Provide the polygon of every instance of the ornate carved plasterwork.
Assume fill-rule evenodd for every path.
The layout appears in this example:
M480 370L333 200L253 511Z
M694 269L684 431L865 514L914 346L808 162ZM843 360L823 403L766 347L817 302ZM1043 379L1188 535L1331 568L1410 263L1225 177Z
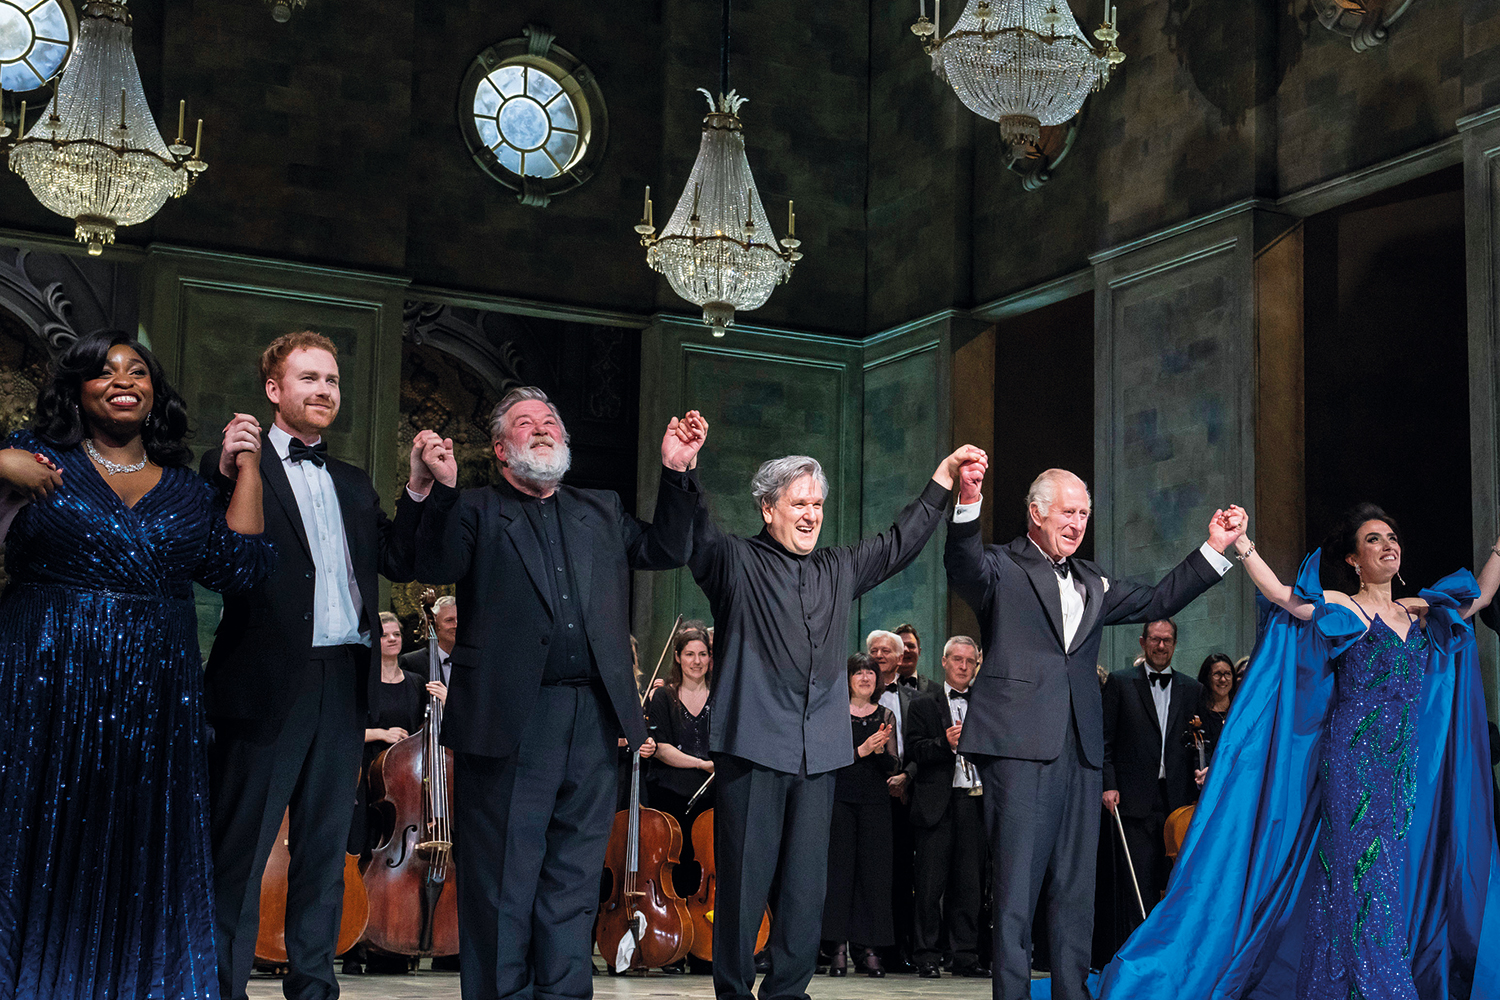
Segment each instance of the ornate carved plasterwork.
M488 382L495 391L497 399L509 389L528 384L522 374L523 363L520 350L513 340L497 340L486 333L479 321L483 314L477 314L473 320L450 306L431 302L407 301L404 308L404 338L414 344L429 345L457 357Z
M51 281L40 288L27 272L28 251L6 249L0 256L0 307L12 314L17 322L41 340L51 354L56 355L77 339L78 333L72 322L72 303L64 292L62 281Z
M1413 4L1415 0L1310 0L1312 8L1322 26L1349 38L1352 48L1358 53L1384 43L1388 37L1388 30Z

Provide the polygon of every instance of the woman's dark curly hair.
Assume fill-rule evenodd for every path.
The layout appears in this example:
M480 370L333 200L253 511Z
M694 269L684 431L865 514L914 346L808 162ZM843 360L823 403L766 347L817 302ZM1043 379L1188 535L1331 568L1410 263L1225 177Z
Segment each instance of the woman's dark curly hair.
M148 459L159 466L187 466L192 455L184 441L189 432L186 408L182 398L167 381L162 367L152 353L128 333L118 330L101 330L82 336L49 365L46 381L39 392L32 428L39 438L60 449L77 447L88 433L79 403L83 383L100 376L112 347L126 345L141 357L149 372L154 398L152 409L140 432Z
M1368 521L1383 521L1401 538L1401 532L1398 523L1380 507L1372 503L1365 502L1356 505L1343 513L1323 543L1320 568L1320 576L1324 585L1351 595L1357 594L1360 588L1360 577L1345 559L1357 550L1359 528Z

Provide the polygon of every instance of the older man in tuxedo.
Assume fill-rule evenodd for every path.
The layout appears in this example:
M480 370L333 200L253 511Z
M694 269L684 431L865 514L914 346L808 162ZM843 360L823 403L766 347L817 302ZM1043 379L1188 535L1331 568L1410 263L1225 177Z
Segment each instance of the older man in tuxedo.
M1198 789L1194 777L1196 760L1182 738L1198 708L1203 689L1195 679L1170 667L1177 641L1177 624L1169 618L1146 623L1139 639L1144 662L1113 672L1103 691L1104 762L1103 767L1103 805L1119 812L1147 913L1154 907L1166 885L1170 869L1163 837L1164 820L1177 808L1196 802ZM1142 922L1131 887L1119 887L1132 896L1124 910L1126 935Z
M633 749L647 739L634 676L629 628L630 571L677 568L687 562L698 495L690 468L706 436L707 424L695 413L671 421L660 448L663 466L652 523L628 514L616 493L563 485L571 458L562 417L542 390L525 386L506 393L493 414L491 432L503 482L461 492L438 483L417 510L416 576L431 583L455 583L464 613L459 619L441 741L455 753L454 831L463 1000L581 1000L592 996L591 932L616 800L616 744L622 734Z
M1046 912L1053 994L1059 1000L1085 1000L1092 935L1095 865L1102 793L1103 735L1101 695L1095 667L1104 625L1169 618L1214 584L1233 565L1221 554L1244 529L1215 512L1207 541L1153 587L1108 579L1094 562L1073 558L1086 530L1092 501L1083 480L1063 469L1048 470L1035 479L1027 495L1028 533L1003 546L982 544L978 514L983 469L977 466L961 471L960 499L948 535L945 559L951 585L979 616L985 663L970 691L969 711L957 751L976 763L984 789L985 823L994 858L994 995L997 1000L1022 1000L1029 996L1031 926L1041 886L1050 878Z

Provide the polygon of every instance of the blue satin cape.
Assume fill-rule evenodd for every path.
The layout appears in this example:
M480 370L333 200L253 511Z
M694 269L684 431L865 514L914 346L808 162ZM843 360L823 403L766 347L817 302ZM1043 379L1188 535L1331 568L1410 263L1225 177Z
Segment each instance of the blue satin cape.
M1335 690L1331 660L1363 633L1366 625L1351 609L1324 602L1317 550L1303 562L1293 591L1318 607L1308 622L1272 606L1216 751L1206 783L1164 897L1104 971L1101 997L1107 1000L1290 1000L1295 992L1310 891L1303 891L1320 824L1319 743ZM1479 594L1473 575L1466 570L1450 575L1419 595L1427 601L1428 662L1419 700L1417 810L1408 834L1410 847L1402 885L1415 985L1422 1000L1500 998L1500 859L1494 829L1486 712L1473 629L1458 611Z

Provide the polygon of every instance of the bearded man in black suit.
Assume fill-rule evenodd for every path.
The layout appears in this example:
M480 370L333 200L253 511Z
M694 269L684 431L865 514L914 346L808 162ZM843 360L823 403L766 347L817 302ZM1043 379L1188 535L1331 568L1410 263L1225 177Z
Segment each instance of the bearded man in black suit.
M1095 563L1073 557L1086 532L1091 502L1086 485L1075 475L1059 468L1046 471L1033 482L1027 498L1028 532L1004 546L982 544L978 514L982 466L960 472L960 499L948 535L945 560L951 586L976 611L985 661L970 691L969 710L957 751L976 763L984 789L985 823L994 861L994 995L997 1000L1022 1000L1029 996L1031 927L1041 885L1051 877L1046 909L1053 994L1059 1000L1085 1000L1092 935L1095 865L1102 793L1103 735L1101 695L1095 666L1104 625L1168 618L1209 588L1233 565L1221 554L1243 531L1243 522L1230 525L1220 510L1210 520L1209 539L1154 587L1107 579Z

